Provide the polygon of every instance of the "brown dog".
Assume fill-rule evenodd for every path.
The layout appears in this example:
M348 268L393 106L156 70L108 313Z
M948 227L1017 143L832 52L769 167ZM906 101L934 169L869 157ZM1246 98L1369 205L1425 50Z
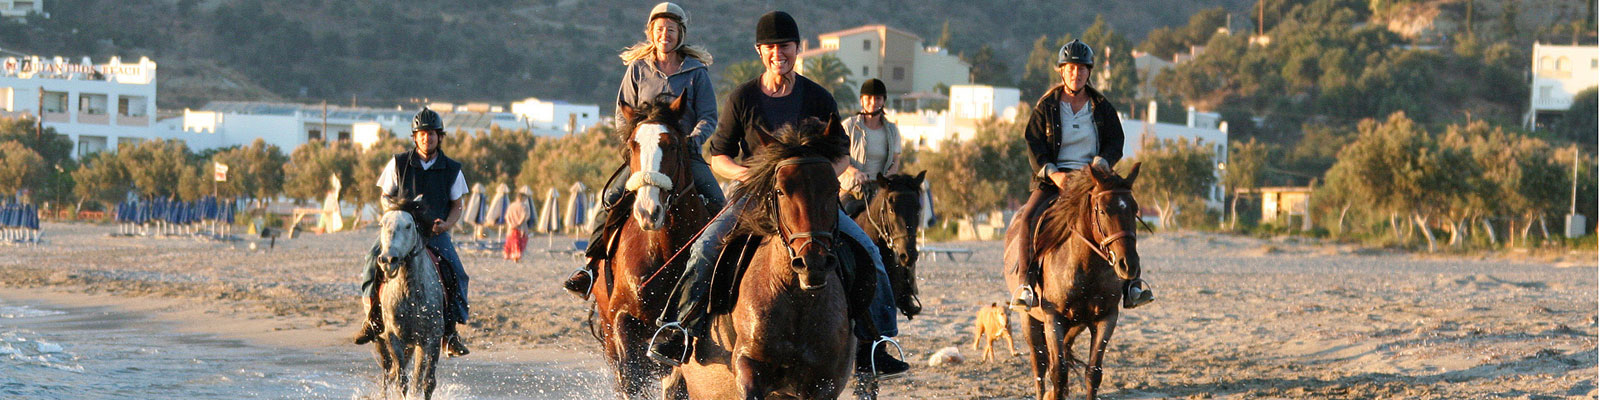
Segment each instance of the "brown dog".
M978 311L975 326L976 333L973 346L974 350L980 349L980 344L984 343L984 335L988 335L987 344L983 356L983 361L987 362L994 358L994 342L1003 336L1008 345L1008 349L1013 357L1017 355L1012 338L1008 310L992 302L991 305Z

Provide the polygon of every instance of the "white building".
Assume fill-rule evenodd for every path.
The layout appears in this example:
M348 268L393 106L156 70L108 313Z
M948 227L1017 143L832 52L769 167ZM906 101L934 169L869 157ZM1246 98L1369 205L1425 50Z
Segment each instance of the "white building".
M562 101L546 101L531 97L522 101L511 103L511 114L521 126L539 136L559 136L584 131L600 122L599 105L573 104Z
M1135 50L1131 52L1135 67L1136 75L1138 79L1137 94L1137 99L1153 99L1159 96L1158 90L1155 84L1155 80L1158 75L1176 64L1151 54Z
M136 63L123 63L117 56L102 64L94 64L86 57L78 63L72 63L59 56L49 59L32 56L24 58L7 57L3 61L3 69L0 73L0 111L11 117L42 117L44 125L70 138L75 148L74 156L106 150L114 150L118 144L152 138L152 126L156 124L157 64L144 57Z
M1123 160L1131 160L1137 158L1138 154L1147 147L1164 140L1176 140L1182 137L1192 143L1208 147L1213 152L1212 168L1215 179L1206 197L1206 208L1221 210L1225 193L1221 183L1229 152L1227 124L1221 121L1217 114L1197 112L1193 107L1188 109L1187 125L1156 122L1157 106L1153 100L1149 105L1145 120L1131 119L1123 115L1122 122L1124 137Z
M933 46L925 46L921 38L908 32L882 25L868 25L855 28L820 34L818 47L804 49L797 56L796 70L803 75L806 58L827 55L837 57L850 71L850 80L860 83L873 77L884 81L888 94L885 105L889 108L906 110L912 108L902 102L902 97L915 93L936 93L939 86L949 87L970 82L970 66L944 49Z
M311 140L350 141L366 149L381 139L383 133L403 136L410 132L410 123L417 110L400 108L390 109L309 104L219 101L209 103L198 110L185 110L179 132L162 132L167 137L182 138L195 150L247 145L259 137L287 152ZM449 132L485 132L494 127L509 130L527 129L512 113L463 111L459 112L439 112Z
M951 138L961 141L969 140L975 135L980 124L992 120L1014 120L1025 106L1020 100L1020 90L1015 88L980 85L955 85L950 87L948 110L923 110L907 112L889 112L888 117L900 130L903 140L911 142L908 147L929 149L937 151L942 143Z
M0 0L0 17L14 19L24 19L29 13L40 14L44 14L44 0Z
M1547 128L1558 120L1561 114L1569 109L1575 95L1580 91L1600 85L1600 46L1581 46L1547 45L1535 42L1532 53L1532 79L1530 83L1530 106L1524 117L1525 125L1528 129L1539 130Z

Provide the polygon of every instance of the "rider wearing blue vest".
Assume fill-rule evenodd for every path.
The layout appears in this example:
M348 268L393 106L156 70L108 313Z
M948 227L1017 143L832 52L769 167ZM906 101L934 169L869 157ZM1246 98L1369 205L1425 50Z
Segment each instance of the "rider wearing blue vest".
M445 133L442 118L435 112L425 107L414 116L412 126L415 146L413 151L396 154L384 168L377 182L384 195L410 199L420 195L425 206L424 226L431 226L431 230L425 234L427 246L435 252L443 262L439 269L445 290L445 327L444 346L447 355L454 357L469 354L457 333L456 324L465 323L468 313L467 291L468 279L451 239L449 232L461 219L465 194L468 188L461 170L461 164L443 154L439 147ZM379 311L377 257L381 251L380 244L375 243L363 266L362 285L363 294L362 303L367 315L367 321L354 339L356 344L366 344L383 331L381 315ZM389 203L383 198L382 202L386 209Z

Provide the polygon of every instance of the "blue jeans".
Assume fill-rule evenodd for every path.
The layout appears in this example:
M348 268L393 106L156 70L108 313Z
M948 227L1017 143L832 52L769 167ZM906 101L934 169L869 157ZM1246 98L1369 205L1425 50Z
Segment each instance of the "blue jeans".
M744 205L743 199L728 204L718 217L710 222L700 237L692 244L688 266L678 282L672 303L676 308L662 314L657 325L680 320L693 336L701 334L699 325L704 312L701 300L709 290L711 265L725 246L729 232L735 227L738 216ZM869 310L870 316L878 331L876 336L859 323L854 330L857 337L864 340L874 340L881 336L893 337L898 335L892 288L877 247L860 227L841 211L838 222L840 232L858 242L872 261L877 278L876 292Z
M469 278L465 272L449 233L447 232L430 238L426 242L444 262L440 269L442 281L446 289L447 302L446 319L453 323L465 323L469 314L467 295ZM378 268L377 257L381 252L381 241L377 241L373 246L363 265L361 286L363 295L369 297L373 296L377 286Z

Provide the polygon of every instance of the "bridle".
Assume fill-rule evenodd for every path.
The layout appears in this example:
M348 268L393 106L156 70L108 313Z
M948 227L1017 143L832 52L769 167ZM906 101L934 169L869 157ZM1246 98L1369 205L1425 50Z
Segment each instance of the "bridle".
M1107 233L1097 217L1091 216L1090 220L1094 235L1101 237L1098 242L1094 241L1087 235L1076 230L1072 232L1093 251L1108 262L1114 262L1118 259L1114 250L1110 250L1109 246L1119 240L1126 239L1136 239L1137 235L1136 230L1125 228L1117 232ZM1132 195L1131 189L1108 189L1098 191L1091 194L1090 201L1094 214L1109 214L1097 200L1103 196Z
M771 219L775 230L783 244L791 260L800 258L799 254L791 244L794 240L804 239L811 243L821 241L824 248L831 248L839 228L838 220L827 230L814 230L802 232L788 232L780 217L778 198L782 193L782 189L774 187L775 193L767 198ZM832 160L822 157L801 157L787 159L779 162L773 167L775 175L777 169L787 166L810 164L832 164Z
M883 197L881 206L875 208L870 206L870 201L866 212L868 222L877 232L880 237L884 239L888 248L892 250L896 248L895 245L897 240L907 243L911 243L910 233L908 231L905 235L896 234L890 230L886 225L891 214L892 203L886 198L887 194L879 194L873 198L878 201L878 197Z
M422 225L415 223L416 215L409 212L403 211L412 216L413 220L413 230L417 231L418 237L417 243L400 259L404 267L410 267L410 265L426 246L426 241L427 235L422 230ZM383 269L385 277L391 279L397 277L398 273L402 268Z
M698 188L689 177L688 160L688 148L692 147L679 142L675 147L676 159L676 168L673 176L667 176L656 171L648 171L647 177L660 176L665 182L658 181L654 179L639 179L636 184L634 176L629 177L627 187L628 191L635 191L642 186L654 186L661 189L667 195L662 203L665 210L673 210L677 200L690 194ZM670 125L661 122L661 125L668 128L668 134L673 136L677 139L683 136L671 131ZM635 124L634 128L635 132L646 121L641 121L641 123ZM639 171L634 174L640 174L647 171ZM638 156L637 153L630 156ZM669 218L673 215L669 212ZM609 181L607 187L611 186Z

